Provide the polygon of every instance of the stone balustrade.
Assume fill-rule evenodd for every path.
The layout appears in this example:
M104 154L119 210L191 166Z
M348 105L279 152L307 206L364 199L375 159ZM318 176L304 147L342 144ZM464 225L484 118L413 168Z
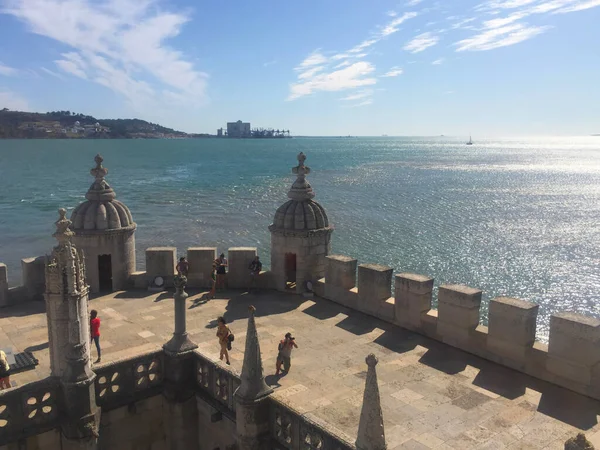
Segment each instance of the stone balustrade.
M298 450L355 450L355 447L344 433L338 430L333 430L330 424L321 423L315 416L309 418L277 400L270 397L270 416L269 427L272 440L271 448L275 449Z
M60 419L60 386L57 379L48 378L24 385L13 389L0 391L0 446L46 432L58 426Z
M95 384L96 404L106 412L140 400L154 396L161 392L163 387L164 355L163 351L154 351L93 367L96 374Z
M196 361L196 379L198 392L218 410L235 420L235 403L233 394L240 384L240 377L233 371L223 367L196 351L195 353Z

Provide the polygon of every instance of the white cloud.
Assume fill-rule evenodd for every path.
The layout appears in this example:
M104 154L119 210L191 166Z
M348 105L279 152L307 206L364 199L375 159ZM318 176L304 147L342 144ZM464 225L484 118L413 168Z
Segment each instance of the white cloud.
M416 53L421 52L428 48L437 44L439 40L439 37L434 35L430 32L420 34L406 44L403 49L412 53Z
M413 12L407 12L401 16L394 19L384 26L381 30L379 34L380 39L384 37L388 36L399 31L398 26L408 20L417 16L417 13Z
M373 100L371 99L367 99L369 100L365 100L357 104L351 106L356 107L365 106L369 105L373 103Z
M339 91L376 84L377 80L369 75L376 70L373 65L364 61L359 61L341 69L325 73L320 73L305 81L301 80L290 85L290 93L287 100L293 100L320 91Z
M372 96L373 92L374 92L373 89L367 89L358 92L354 94L351 94L347 96L340 99L340 100L345 101L350 101L363 99Z
M436 60L435 60L430 64L434 65L440 65L444 63L445 59L446 58L440 58Z
M386 12L386 15L390 17L394 17L397 16L397 12L396 12L392 10Z
M307 58L304 59L296 69L297 70L302 70L306 68L326 63L328 61L326 57L319 52L319 50L315 50L314 52L310 54Z
M352 64L352 62L347 60L342 62L341 63L334 66L335 69L347 66Z
M388 71L384 74L380 76L382 77L395 77L400 75L404 72L403 69L397 66L394 66L396 67L393 67Z
M406 6L413 7L411 6L415 6L421 3L424 0L409 0L406 4Z
M458 47L456 51L480 51L489 50L512 45L519 43L534 37L547 31L550 27L540 26L528 26L520 24L514 24L503 27L487 30L473 37L459 41L455 45Z
M0 62L0 75L7 76L13 76L17 75L18 71L17 69L4 65Z
M491 29L503 27L512 23L516 22L521 19L529 15L528 13L523 11L524 12L520 12L514 13L506 17L488 20L483 22L483 26L486 28Z
M70 47L71 51L64 53L56 63L59 68L68 74L100 84L124 96L137 111L146 112L154 108L163 110L165 106L195 106L204 101L206 97L207 75L197 70L182 53L164 43L177 36L189 18L186 14L169 12L157 7L154 0L4 0L4 13L14 16L27 25L31 32L54 40Z
M271 60L273 61L270 61L263 63L263 66L266 67L276 64L277 61L275 60Z
M65 78L60 74L51 70L46 68L47 67L41 67L40 70L50 75L59 79L64 80Z
M324 67L325 66L317 66L315 67L309 68L309 69L303 72L298 75L298 79L306 79L311 78L314 76L319 72L323 71Z
M5 90L0 90L0 109L7 108L11 110L25 111L29 111L30 109L28 102L23 98L11 91Z
M600 6L600 0L589 0L587 1L576 2L575 4L557 10L552 13L554 14L558 14L574 12L580 11L588 9L595 7Z

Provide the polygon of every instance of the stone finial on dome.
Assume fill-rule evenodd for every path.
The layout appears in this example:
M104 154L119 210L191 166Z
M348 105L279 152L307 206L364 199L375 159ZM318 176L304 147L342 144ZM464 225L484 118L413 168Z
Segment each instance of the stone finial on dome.
M103 159L101 155L97 154L94 159L96 166L90 170L90 174L95 178L95 180L87 192L86 197L89 200L106 201L110 201L116 198L116 195L114 191L106 181L105 177L108 173L108 169L102 165Z
M75 234L70 230L72 222L66 218L67 209L61 208L58 211L59 215L59 219L55 223L56 227L56 231L52 236L56 238L60 245L64 245L70 242L71 237Z
M315 197L315 194L311 186L306 179L306 176L312 171L309 167L304 165L307 156L301 151L297 156L299 164L296 167L292 168L292 173L296 174L297 178L288 193L288 197L291 199L300 201L305 200L309 200Z

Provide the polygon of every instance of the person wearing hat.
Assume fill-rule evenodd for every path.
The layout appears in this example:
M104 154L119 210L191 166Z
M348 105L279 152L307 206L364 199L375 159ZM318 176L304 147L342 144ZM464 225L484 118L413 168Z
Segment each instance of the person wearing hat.
M285 339L280 342L278 348L279 351L276 364L276 375L280 375L281 367L283 364L283 371L288 374L291 366L291 357L292 349L298 347L293 336L289 332L285 335Z

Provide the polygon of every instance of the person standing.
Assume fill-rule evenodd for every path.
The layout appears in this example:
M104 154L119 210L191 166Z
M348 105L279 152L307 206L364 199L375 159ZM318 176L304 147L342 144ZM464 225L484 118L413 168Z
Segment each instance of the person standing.
M282 365L284 366L283 370L287 375L291 367L291 357L292 349L298 347L293 336L289 332L285 334L285 339L281 341L278 347L279 353L277 358L276 367L276 375L279 375Z
M220 360L222 361L225 357L227 365L230 365L228 350L230 346L230 338L231 332L229 328L226 324L224 317L220 316L217 320L217 331L216 336L218 337L220 346Z
M222 291L225 287L225 281L227 270L228 262L223 252L218 259L218 265L216 273L217 278L216 283L217 284L216 288Z
M176 267L177 272L181 277L181 275L186 277L187 278L189 270L189 264L185 257L180 257L179 262Z
M90 315L90 327L91 339L95 344L97 351L98 356L94 364L100 363L101 361L100 333L100 319L96 310L91 310Z
M0 390L7 389L11 388L10 377L10 366L6 355L4 351L0 350Z
M258 254L249 265L250 275L250 286L248 290L250 293L254 290L256 290L257 282L258 282L258 278L262 269L262 264L259 259Z
M218 265L218 259L217 259L213 262L211 272L211 289L207 295L207 299L211 299L212 297L214 300L216 289L216 272Z

